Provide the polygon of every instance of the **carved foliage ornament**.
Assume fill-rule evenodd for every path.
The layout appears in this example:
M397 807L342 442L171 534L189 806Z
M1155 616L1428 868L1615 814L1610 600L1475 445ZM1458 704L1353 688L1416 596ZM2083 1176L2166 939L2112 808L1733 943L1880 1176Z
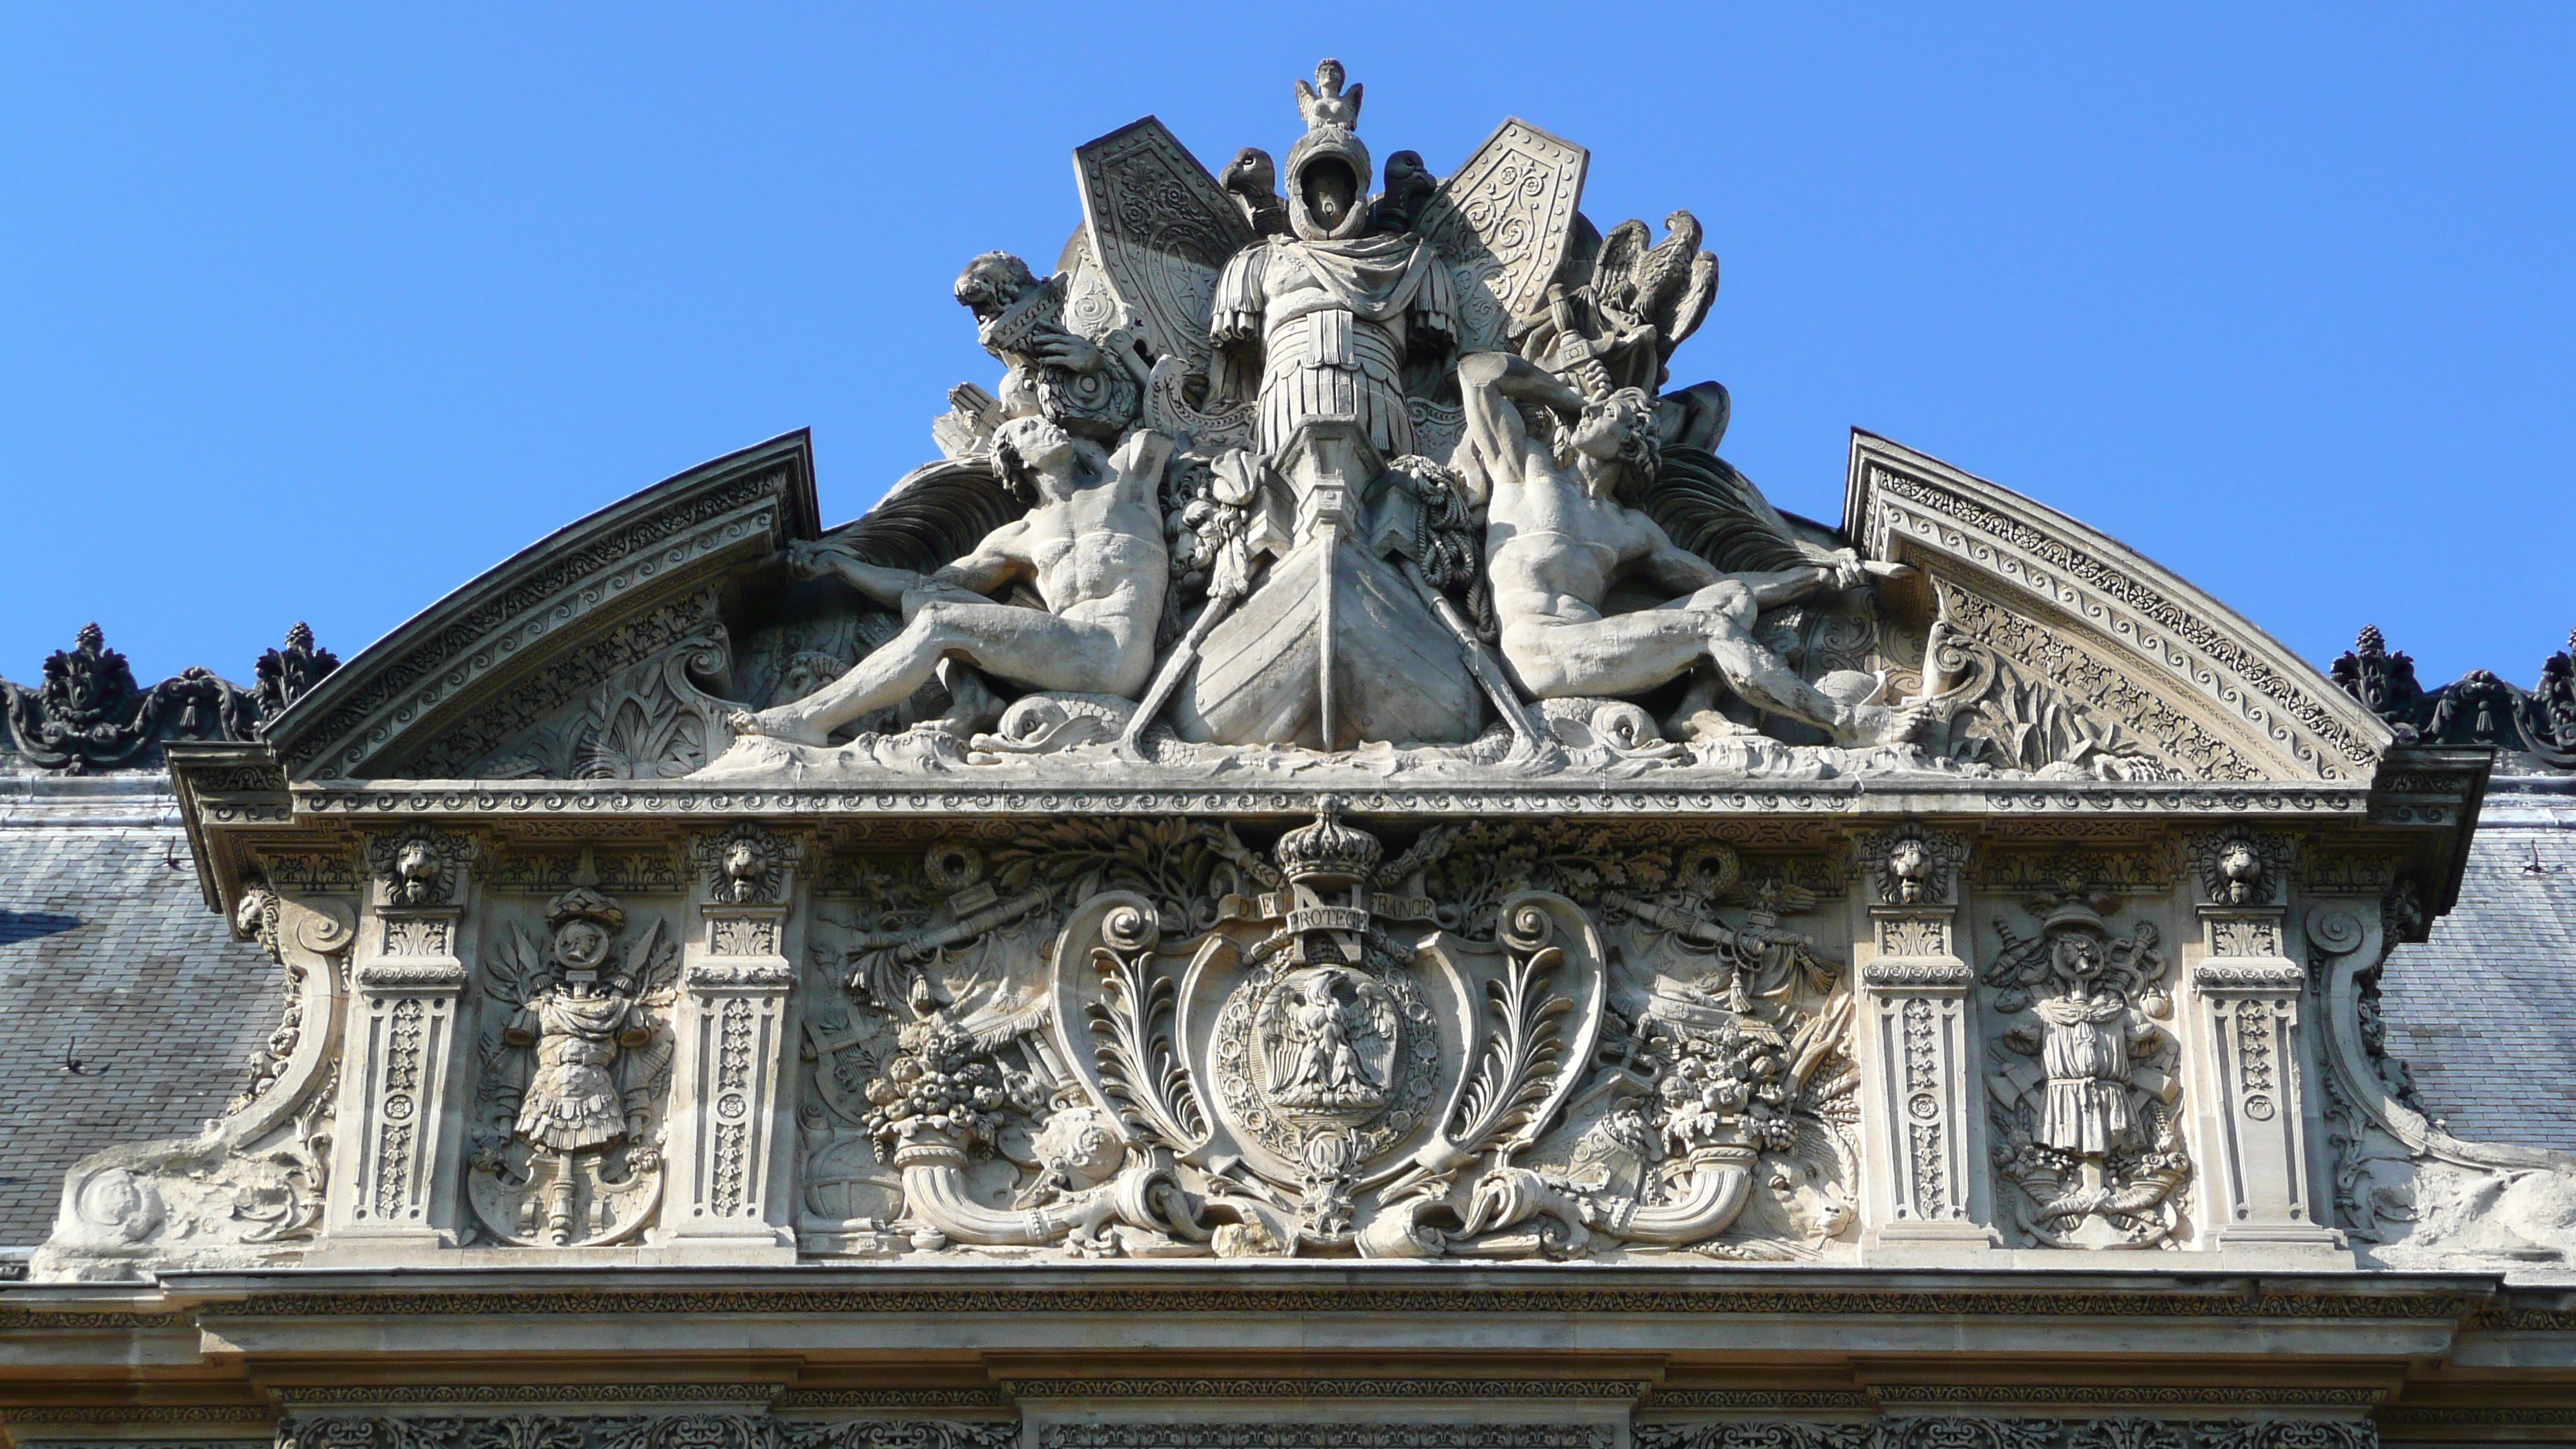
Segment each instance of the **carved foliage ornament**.
M813 1068L807 1172L838 1184L808 1203L881 1251L944 1245L1056 1245L1080 1253L1532 1256L1713 1245L1752 1204L1768 1230L1837 1233L1847 1221L1848 1007L1837 967L1778 917L1816 902L1767 861L1756 880L1722 843L1657 844L1626 831L1484 826L1431 831L1395 854L1327 802L1319 817L1257 853L1223 827L1176 821L1062 824L995 852L940 846L915 871L856 882L874 912L819 931L816 958L840 1002L808 1005ZM1639 969L1614 975L1603 931L1616 931ZM1741 923L1719 918L1717 898L1743 902Z

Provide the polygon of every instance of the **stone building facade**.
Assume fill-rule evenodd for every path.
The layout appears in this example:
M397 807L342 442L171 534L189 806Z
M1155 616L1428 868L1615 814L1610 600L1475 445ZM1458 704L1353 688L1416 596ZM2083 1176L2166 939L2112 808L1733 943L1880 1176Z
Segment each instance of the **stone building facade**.
M1283 162L1249 148L1213 175L1150 118L1075 151L1083 221L1050 274L992 252L955 282L1002 381L953 389L930 462L855 523L825 530L801 433L722 457L567 525L343 663L298 627L241 688L200 670L145 690L94 628L6 697L8 797L0 806L0 1248L0 1424L14 1443L453 1449L1303 1445L2261 1449L2576 1436L2576 1119L2564 1070L2576 694L2562 653L2529 692L2482 673L2427 693L2372 631L2326 677L2180 578L2050 508L1874 435L1855 434L1840 524L1783 515L1721 457L1726 390L1666 375L1717 285L1691 215L1599 229L1580 211L1585 151L1516 119L1444 178L1359 139L1360 88L1326 62Z

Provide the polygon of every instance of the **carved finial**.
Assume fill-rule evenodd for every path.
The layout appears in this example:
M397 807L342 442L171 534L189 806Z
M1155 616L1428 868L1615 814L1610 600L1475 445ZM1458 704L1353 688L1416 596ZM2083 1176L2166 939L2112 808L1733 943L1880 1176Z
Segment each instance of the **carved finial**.
M2365 625L2361 629L2357 637L2354 652L2364 658L2383 657L2386 651L2384 637L2381 630L2374 625Z
M98 654L103 650L104 638L101 626L93 620L81 627L76 634L76 650L86 654Z
M317 647L309 625L300 620L287 631L282 648L267 651L255 662L253 696L263 722L276 717L338 667L340 661L334 653Z

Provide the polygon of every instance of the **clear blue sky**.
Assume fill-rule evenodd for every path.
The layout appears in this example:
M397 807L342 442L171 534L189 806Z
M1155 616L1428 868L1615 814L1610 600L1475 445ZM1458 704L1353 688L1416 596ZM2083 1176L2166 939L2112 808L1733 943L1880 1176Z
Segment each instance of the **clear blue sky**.
M2436 680L2482 665L2527 684L2576 622L2576 511L2576 6L1343 6L1151 6L689 7L12 4L0 14L0 674L25 682L92 617L150 681L197 662L235 679L299 617L345 655L554 526L702 460L803 425L814 429L826 518L853 517L930 448L926 427L953 381L995 379L947 285L968 255L999 246L1046 263L1078 219L1068 149L1151 111L1212 162L1249 143L1281 152L1298 131L1289 84L1329 52L1368 87L1363 137L1449 168L1508 113L1588 145L1595 219L1695 210L1725 268L1716 311L1676 362L1677 383L1716 376L1737 399L1727 454L1786 508L1836 519L1850 426L1875 430L2050 503L2147 551L2321 663L2375 621Z

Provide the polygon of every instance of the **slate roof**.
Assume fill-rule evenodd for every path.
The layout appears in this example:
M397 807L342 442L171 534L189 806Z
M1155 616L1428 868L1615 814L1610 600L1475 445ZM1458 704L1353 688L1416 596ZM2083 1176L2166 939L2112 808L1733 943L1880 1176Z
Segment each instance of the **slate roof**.
M2424 1104L2458 1138L2576 1151L2576 776L2494 780L2473 842L2458 905L2433 925L2429 942L2397 948L2381 980L2387 1051L2408 1064Z
M283 976L254 944L234 942L223 919L205 907L165 778L149 775L76 779L0 777L0 1250L33 1247L50 1233L66 1171L78 1158L111 1145L194 1134L245 1086L248 1060L277 1024L283 1005ZM66 1070L67 1052L82 1070Z

